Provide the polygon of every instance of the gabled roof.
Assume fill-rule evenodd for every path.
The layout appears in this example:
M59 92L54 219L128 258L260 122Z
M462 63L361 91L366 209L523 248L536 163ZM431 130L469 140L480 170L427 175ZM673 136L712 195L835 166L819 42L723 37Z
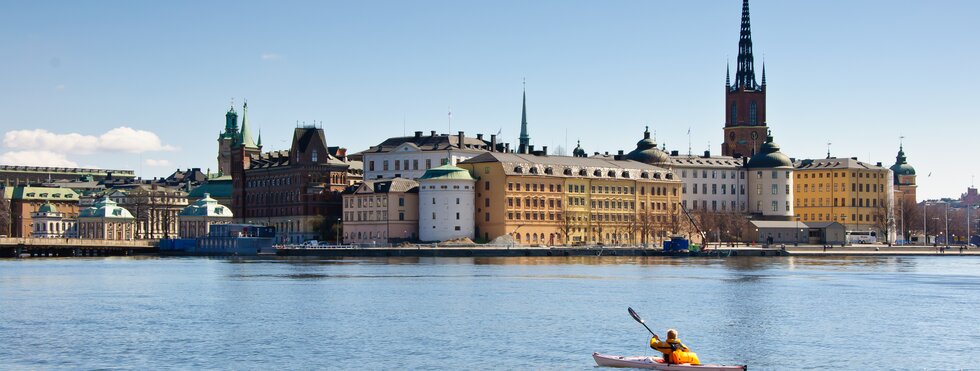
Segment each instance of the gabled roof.
M607 157L538 156L530 154L526 154L495 152L488 152L460 162L464 164L487 163L498 162L502 164L504 173L510 175L533 175L567 177L631 178L673 179L673 173L668 169L631 160L617 160Z
M455 151L464 151L483 152L489 150L491 143L485 140L464 136L463 141L463 148L460 148L458 144L459 135L441 134L430 133L430 135L421 135L421 131L414 136L394 137L386 139L381 143L359 153L361 155L368 153L381 153L390 152L406 144L415 147L422 151L431 151L452 149Z

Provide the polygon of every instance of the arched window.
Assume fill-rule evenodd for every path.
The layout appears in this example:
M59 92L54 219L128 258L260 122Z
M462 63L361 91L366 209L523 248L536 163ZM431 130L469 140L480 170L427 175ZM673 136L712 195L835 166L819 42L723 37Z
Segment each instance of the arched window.
M750 115L749 119L751 124L754 125L758 124L757 119L757 105L755 101L751 101L753 102L750 102L750 110L749 115Z

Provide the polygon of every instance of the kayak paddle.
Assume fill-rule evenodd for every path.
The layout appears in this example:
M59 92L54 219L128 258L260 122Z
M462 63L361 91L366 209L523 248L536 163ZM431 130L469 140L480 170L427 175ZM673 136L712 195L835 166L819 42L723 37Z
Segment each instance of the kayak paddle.
M644 320L630 307L628 307L628 311L632 318L639 323L645 327L651 334L652 335L656 337L656 334L646 325Z

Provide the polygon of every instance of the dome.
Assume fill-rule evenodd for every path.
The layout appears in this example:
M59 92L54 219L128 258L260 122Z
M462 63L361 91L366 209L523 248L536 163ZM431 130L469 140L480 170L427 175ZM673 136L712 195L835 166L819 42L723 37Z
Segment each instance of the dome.
M46 202L46 203L40 206L38 210L38 213L54 213L58 212L57 208L52 204L50 202Z
M181 210L179 214L181 216L197 216L220 217L224 217L229 218L233 217L230 209L218 203L215 199L211 198L209 193L205 193L203 198L188 206Z
M110 218L133 219L132 214L126 209L118 206L117 203L111 200L107 196L97 202L91 207L81 210L79 214L79 218Z
M466 169L447 164L427 170L418 180L475 180Z
M760 146L760 151L751 157L747 164L747 168L765 168L788 167L793 167L793 163L786 154L781 153L779 145L774 142L771 134L767 136L766 142Z
M626 159L653 165L665 163L669 161L669 155L665 152L659 149L655 141L651 139L649 130L647 128L644 133L644 138L637 143L637 148L626 155Z
M911 165L907 163L907 159L902 146L900 146L900 149L896 157L896 162L890 168L894 174L894 184L899 184L899 175L915 175L915 169Z
M574 149L572 153L574 157L587 157L585 150L581 148L580 141L578 141L577 144L576 148Z

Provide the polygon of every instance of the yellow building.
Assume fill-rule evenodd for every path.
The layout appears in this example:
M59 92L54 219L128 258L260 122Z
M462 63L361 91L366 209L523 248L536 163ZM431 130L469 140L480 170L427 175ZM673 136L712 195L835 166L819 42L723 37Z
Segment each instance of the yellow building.
M477 179L475 221L477 238L488 241L507 234L520 245L602 244L627 244L656 243L676 231L680 184L669 170L633 161L593 158L489 152L459 163L458 166L468 170Z
M794 204L797 218L803 222L838 222L844 225L847 231L875 231L879 241L885 241L885 236L891 232L893 197L891 171L880 164L873 165L859 161L854 158L829 158L825 159L805 160L796 162Z

